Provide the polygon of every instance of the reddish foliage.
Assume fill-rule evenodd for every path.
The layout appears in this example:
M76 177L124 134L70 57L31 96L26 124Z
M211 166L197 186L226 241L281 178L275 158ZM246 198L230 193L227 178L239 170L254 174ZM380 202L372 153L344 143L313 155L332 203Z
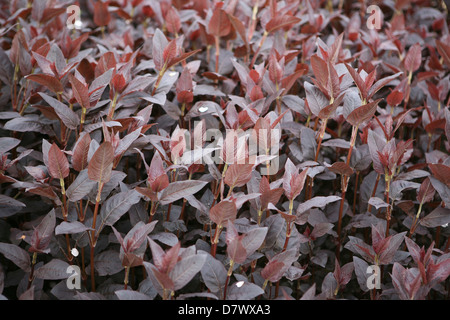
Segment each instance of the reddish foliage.
M0 219L0 299L181 299L189 297L227 299L444 299L449 296L450 252L450 156L450 51L447 12L442 1L378 1L382 15L380 30L368 29L363 2L304 0L276 1L179 1L83 1L77 29L70 30L65 5L81 5L76 1L13 1L0 3ZM68 265L82 269L82 290L65 290ZM380 268L380 288L368 288L369 270Z

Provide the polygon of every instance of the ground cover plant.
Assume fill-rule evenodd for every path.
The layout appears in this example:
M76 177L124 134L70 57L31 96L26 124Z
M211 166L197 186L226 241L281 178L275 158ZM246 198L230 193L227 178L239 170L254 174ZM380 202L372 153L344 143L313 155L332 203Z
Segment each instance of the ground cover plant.
M412 1L226 0L122 0L112 1L14 0L0 3L0 298L13 300L84 299L211 300L416 299L441 300L450 298L450 156L450 41L447 1Z

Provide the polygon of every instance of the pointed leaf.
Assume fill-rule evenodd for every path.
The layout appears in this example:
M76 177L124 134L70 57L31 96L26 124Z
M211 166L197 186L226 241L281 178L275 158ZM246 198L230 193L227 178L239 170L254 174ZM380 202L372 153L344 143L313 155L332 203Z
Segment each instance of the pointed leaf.
M450 221L450 209L441 207L442 206L438 206L437 208L420 220L420 224L423 226L431 228L435 228L435 227L447 225Z
M260 228L255 228L246 233L243 239L242 240L242 244L246 250L248 256L252 255L256 250L260 248L260 247L264 241L268 231L268 227L258 227Z
M248 282L244 282L242 285L235 283L231 285L229 285L229 290L227 294L227 300L241 300L248 301L254 299L263 294L264 294L264 292L261 287L253 283Z
M325 197L321 196L317 196L298 205L297 209L296 214L299 215L310 209L314 207L318 207L322 208L326 206L328 204L337 201L341 199L341 197L335 196L329 196Z
M395 74L381 79L379 80L369 89L368 93L367 100L373 97L373 95L377 92L383 87L402 74L402 72L399 72Z
M326 97L318 88L311 84L307 82L304 82L304 86L306 94L306 99L308 103L309 108L311 111L315 116L319 116L320 111L324 108L329 104L329 100Z
M47 87L50 90L55 93L62 93L64 89L63 90L63 86L61 83L58 79L58 78L52 75L42 74L31 74L26 77L27 79L38 83L42 85Z
M209 34L210 34L217 37L223 37L229 34L231 30L231 24L227 14L224 10L217 6L214 10L209 23L208 26L208 30Z
M185 181L179 181L171 183L161 192L160 202L162 205L174 202L184 197L195 194L203 188L208 182L196 180L187 180Z
M274 32L277 30L296 24L300 22L301 20L300 18L290 15L285 14L287 15L278 15L271 19L265 26L265 28L268 33Z
M112 146L110 142L104 141L95 152L90 161L88 165L88 175L90 179L99 183L105 183L109 181L111 177L112 170L114 157L114 151Z
M70 202L76 202L82 199L91 192L91 191L96 184L96 182L88 178L88 170L84 168L78 175L75 180L74 180L66 191L66 194Z
M46 264L35 271L35 276L40 279L47 280L57 280L66 279L70 276L70 272L67 272L69 266L70 266L67 262L57 259L53 259Z
M80 121L77 114L73 111L66 105L59 101L49 96L44 93L39 93L39 94L55 111L58 116L67 128L74 130L76 130L78 125L79 125Z
M69 164L66 156L58 147L54 142L49 150L48 159L49 165L48 169L51 176L55 179L62 179L66 178L69 174Z
M106 225L112 226L114 224L119 220L122 215L129 211L132 205L136 204L141 198L140 194L134 190L127 191L118 193L111 197L106 200L103 204L100 211L100 216L101 222L99 230L102 230L103 226Z
M30 265L31 261L30 260L30 256L28 252L16 245L2 242L1 244L0 242L0 253L2 253L5 257L6 258L10 260L25 272L30 272L31 268Z
M178 262L170 273L170 277L174 284L174 290L178 290L184 287L202 268L206 260L207 255L203 253L198 253L184 258Z
M83 132L80 136L73 150L72 161L72 165L75 170L80 172L81 171L87 168L88 160L88 156L91 140L89 133L85 132Z
M119 300L131 300L135 301L142 300L152 300L150 297L143 293L137 291L127 290L119 290L114 292L116 296L117 296Z
M236 219L237 211L236 205L233 201L227 200L222 200L211 208L210 211L210 219L218 225L225 226L228 222L229 221L233 221Z
M370 120L376 112L378 104L382 99L379 99L359 107L352 111L348 116L346 120L352 125L356 127L358 127L362 124Z
M72 87L73 95L82 108L88 109L90 106L89 91L87 86L85 85L73 75L70 75L69 77Z
M241 187L245 185L251 178L251 176L253 169L253 165L251 164L231 164L228 168L225 175L224 181L228 186L233 187Z
M15 147L20 144L21 141L19 139L7 137L1 137L0 140L0 154L3 154L7 152Z
M404 59L404 65L406 69L410 72L413 72L420 68L422 55L421 52L421 47L419 43L417 43L410 47L410 48Z
M218 292L223 292L225 284L227 277L227 272L225 268L223 263L213 257L209 254L205 253L207 257L203 266L201 270L201 275L208 289L213 293Z
M78 221L68 222L64 221L55 228L55 235L64 234L74 234L84 232L92 229L86 226L80 222Z
M35 228L31 238L31 243L32 247L28 250L31 252L46 252L52 238L56 223L56 218L55 211L53 208L42 220L39 225Z

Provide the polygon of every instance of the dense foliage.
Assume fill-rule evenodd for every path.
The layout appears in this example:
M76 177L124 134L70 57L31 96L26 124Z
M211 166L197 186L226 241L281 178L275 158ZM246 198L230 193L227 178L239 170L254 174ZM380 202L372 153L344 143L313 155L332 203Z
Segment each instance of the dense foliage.
M107 0L14 0L0 2L0 298L14 299L448 299L450 295L450 208L450 41L447 6L444 1L375 1L368 11L367 1L271 0Z

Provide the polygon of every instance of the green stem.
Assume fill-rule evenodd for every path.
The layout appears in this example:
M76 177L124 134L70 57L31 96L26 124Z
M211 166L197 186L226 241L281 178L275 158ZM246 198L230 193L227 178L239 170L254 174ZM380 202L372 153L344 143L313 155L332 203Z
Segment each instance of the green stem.
M269 281L270 280L266 279L263 284L262 288L264 291L266 287Z
M258 218L257 222L259 226L261 224L262 214L263 212L260 208L258 211Z
M118 95L117 91L114 96L113 100L110 106L109 112L107 118L108 122L109 121L113 120L113 118L117 102Z
M219 67L220 48L220 38L217 36L215 36L215 73L218 73Z
M389 197L390 190L390 186L391 176L387 174L385 176L386 187L385 190L386 204L387 202L388 206L386 209L386 229L385 236L388 237L389 235L390 224L391 216L391 208L389 204L390 202L390 195Z
M125 271L124 286L124 290L127 290L129 281L129 274L130 268L129 266L125 266Z
M250 70L254 68L253 67L256 61L256 59L259 54L259 52L265 41L267 39L268 33L267 31L264 31L263 36L257 49L253 57L249 68Z
M85 122L85 118L87 109L83 107L82 106L82 110L80 122L80 124L79 133L80 135L83 130L83 126Z
M257 15L259 7L259 0L255 0L257 1L255 2L252 10L252 21L251 19L250 29L248 33L248 42L250 42L252 38L254 31L256 27L257 19Z
M154 215L155 215L157 208L159 204L159 202L154 203L156 202L151 201L151 206L150 210L149 223L152 221Z
M33 255L31 265L31 269L28 281L27 290L31 288L32 283L34 279L34 269L36 262L37 256L37 252L34 252Z
M287 225L286 232L286 236L285 241L282 252L286 251L290 238L292 231L292 222L290 221L286 221ZM292 215L293 207L293 199L291 199L289 203L289 215Z
M165 63L163 67L160 71L159 70L158 77L152 91L152 96L154 96L158 88L164 74L166 70L166 65Z
M217 248L217 245L219 241L219 237L222 229L223 227L221 225L217 225L214 235L214 237L212 243L211 250L211 254L214 258L215 257Z
M414 233L417 226L418 221L422 210L423 203L421 202L419 206L418 210L411 227L409 237L410 239Z
M227 278L225 284L224 291L224 295L223 299L226 300L227 295L227 291L228 283L232 274L233 269L234 265L234 261L232 258L230 261L230 266L227 273Z

